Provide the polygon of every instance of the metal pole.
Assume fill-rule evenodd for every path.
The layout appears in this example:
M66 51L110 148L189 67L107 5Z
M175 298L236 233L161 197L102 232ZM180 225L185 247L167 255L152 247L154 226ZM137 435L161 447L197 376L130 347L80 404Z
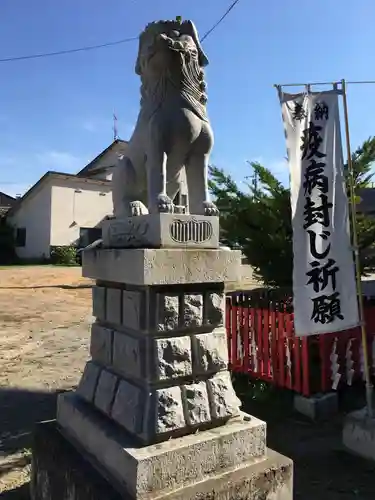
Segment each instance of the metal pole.
M356 214L354 175L353 167L350 144L350 139L348 115L347 97L346 92L346 82L343 78L341 82L342 88L344 115L346 142L348 170L349 174L349 185L351 204L352 236L355 258L356 278L358 299L359 311L359 317L361 324L361 331L364 361L364 370L366 385L366 401L368 415L371 419L373 414L372 407L372 399L373 387L371 382L369 364L368 350L366 330L366 326L364 320L364 308L362 291L360 262L359 255L357 231Z
M308 85L312 86L319 85L327 86L328 85L332 85L340 82L336 82L332 81L330 82L324 82L304 83L299 83L279 84L275 84L274 87L278 88L287 87L302 86L306 87Z
M280 84L276 84L273 86L277 88L288 87L300 87L298 86L306 87L307 85L314 86L319 85L324 86L337 85L338 83L342 83L342 81L333 81L329 82L321 82L307 83L309 84L303 83L296 83ZM349 85L356 84L375 84L375 80L368 80L366 81L348 81L347 80L346 85L351 84Z
M345 83L347 84L375 84L375 81L374 80L370 80L368 81L349 81Z

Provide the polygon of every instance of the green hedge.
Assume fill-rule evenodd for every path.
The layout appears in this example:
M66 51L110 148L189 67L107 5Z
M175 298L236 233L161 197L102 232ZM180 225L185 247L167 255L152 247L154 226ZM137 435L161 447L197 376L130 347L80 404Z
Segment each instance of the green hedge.
M52 264L63 265L69 266L78 265L77 247L73 246L51 246L50 253L50 260Z

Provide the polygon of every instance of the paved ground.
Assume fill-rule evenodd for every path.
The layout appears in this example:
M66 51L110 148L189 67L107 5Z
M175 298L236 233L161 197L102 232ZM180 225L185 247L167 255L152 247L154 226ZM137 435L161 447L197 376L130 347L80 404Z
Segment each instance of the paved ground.
M30 454L30 436L35 422L54 418L57 391L69 389L77 384L88 354L89 326L91 321L90 282L80 278L80 268L26 267L20 268L0 269L0 356L0 497L6 500L29 500L28 485ZM293 458L295 465L295 500L344 500L348 499L375 500L375 465L350 456L341 450L341 417L324 424L312 424L291 413L290 395L280 398L279 393L269 394L265 401L255 402L249 399L250 389L242 382L236 385L246 410L268 421L268 446Z

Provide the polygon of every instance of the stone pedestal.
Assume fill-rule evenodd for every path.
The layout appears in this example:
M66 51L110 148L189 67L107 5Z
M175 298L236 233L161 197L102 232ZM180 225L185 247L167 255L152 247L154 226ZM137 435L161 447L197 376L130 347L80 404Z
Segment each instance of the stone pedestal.
M344 448L351 453L373 461L375 461L375 418L370 418L368 415L367 408L363 408L363 409L352 412L345 417L343 428L343 436L342 434Z
M338 413L338 396L336 392L332 392L325 394L318 394L308 397L303 396L298 394L294 396L294 407L295 411L311 419L316 421L329 419L330 418Z
M90 463L87 459L87 453L79 451L76 445L72 445L70 441L64 437L54 423L50 422L38 425L34 435L32 477L32 493L31 497L35 500L47 499L60 500L134 500L132 496L125 491L119 489L93 459ZM147 499L190 500L211 500L215 499L226 500L290 500L292 496L292 462L274 451L268 449L264 460L244 462L240 467L227 469L215 475L208 475L204 481L192 482L184 488L175 490L165 495L148 494Z
M234 392L228 367L227 338L225 328L225 281L238 281L241 262L240 252L218 249L218 218L161 214L110 222L104 233L104 248L90 250L83 253L83 275L97 280L93 292L93 313L96 319L91 332L91 359L87 364L76 392L60 395L58 402L57 423L62 432L125 499L144 500L154 498L229 498L229 491L243 491L235 498L291 500L292 496L292 462L266 450L266 423L240 412L240 402ZM277 471L281 479L268 490L250 491L253 478L265 478L270 470ZM129 227L136 227L144 240L129 237ZM244 472L236 475L238 483L229 485L226 481L236 470ZM143 242L154 243L155 248L133 248ZM269 488L269 482L265 481L264 488ZM110 248L121 244L124 248Z

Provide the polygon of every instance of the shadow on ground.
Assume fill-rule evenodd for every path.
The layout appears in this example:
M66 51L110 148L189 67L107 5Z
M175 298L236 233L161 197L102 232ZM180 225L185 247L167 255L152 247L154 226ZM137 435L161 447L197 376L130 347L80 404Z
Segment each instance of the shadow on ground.
M237 392L243 401L243 409L249 413L267 421L268 446L294 460L294 500L375 500L375 464L353 456L343 451L341 443L342 421L345 412L352 407L363 404L362 393L358 394L355 389L341 398L342 411L340 415L326 422L313 423L293 413L292 402L293 394L277 390L261 390L257 393L242 381L235 383ZM0 417L1 433L0 454L9 454L29 446L32 431L36 422L55 418L56 393L48 393L2 389L0 393ZM24 500L29 499L28 485L23 485L0 495L3 500Z
M293 394L287 391L268 389L256 395L256 399L249 398L246 394L253 394L253 389L247 391L242 379L234 383L237 391L244 403L243 410L267 422L267 446L291 458L294 462L294 500L352 500L356 499L365 500L375 500L375 464L349 454L342 447L342 433L343 419L346 413L364 405L364 391L362 386L350 389L339 395L340 414L324 422L312 422L293 412Z
M5 492L1 494L0 495L1 500L30 500L30 488L29 483L28 483L21 486L11 490Z
M297 416L286 421L274 422L268 426L268 446L293 459L294 463L294 469L295 499L311 500L319 498L321 500L335 500L354 499L369 500L375 498L375 485L374 476L375 468L372 463L348 454L342 447L341 439L342 427L342 416L323 423L311 423Z
M56 403L58 392L53 392L31 391L12 388L0 388L0 458L24 449L30 447L32 432L36 423L41 421L54 419L56 415Z
M29 449L32 443L32 433L37 422L54 419L56 415L56 404L58 392L51 392L35 391L4 387L0 389L0 480L10 473L17 477L17 470L22 471L30 462L30 458ZM13 489L2 492L0 484L0 498L6 500L29 500L29 483L17 485L17 479ZM23 479L20 483L24 483Z

